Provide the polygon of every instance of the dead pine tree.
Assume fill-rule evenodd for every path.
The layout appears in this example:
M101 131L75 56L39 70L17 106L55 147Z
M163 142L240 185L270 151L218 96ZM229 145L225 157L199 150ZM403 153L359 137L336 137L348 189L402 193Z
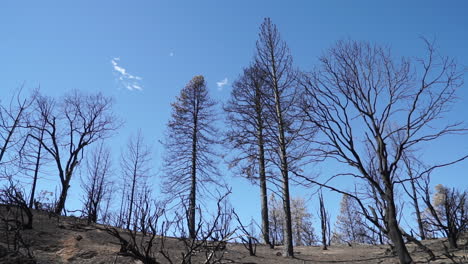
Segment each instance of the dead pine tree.
M404 242L404 232L399 224L396 191L402 183L402 179L398 176L399 168L403 167L402 155L410 149L416 149L423 143L431 142L445 136L465 131L460 122L454 122L443 125L437 123L449 109L455 100L455 92L462 84L462 72L458 70L453 59L441 56L435 51L433 44L426 41L427 51L426 58L413 60L404 58L397 60L391 54L389 49L377 45L349 40L340 41L321 58L321 67L304 78L304 101L302 105L309 122L320 129L325 140L316 140L318 154L324 158L331 158L348 165L352 168L348 173L342 175L360 180L375 189L378 199L383 205L385 228L401 263L414 263ZM391 137L398 133L403 135L396 140ZM375 172L369 171L370 163L374 164Z
M218 142L218 132L213 123L216 121L215 110L216 103L209 97L205 81L203 76L195 76L181 91L175 102L172 105L172 116L167 126L166 137L164 144L166 154L164 160L163 191L173 199L183 197L185 201L188 200L187 215L187 221L189 237L193 239L196 237L196 222L197 200L198 195L208 183L217 183L216 177L220 175L216 166L216 157L219 155L214 151L214 147Z
M282 197L285 223L284 229L285 249L285 256L294 257L293 244L293 236L290 199L290 175L298 172L310 156L309 142L303 139L311 137L316 133L312 126L306 127L299 109L300 96L297 81L297 72L293 67L293 61L287 44L283 41L277 28L267 17L260 27L259 39L256 44L255 64L259 69L263 77L265 86L263 99L267 110L268 116L266 124L268 136L272 140L269 147L275 151L268 158L279 171L280 192Z
M133 215L136 209L135 205L137 196L139 196L142 189L146 184L146 180L151 176L151 149L145 143L140 129L136 135L130 137L128 141L126 150L122 153L121 158L122 184L130 187L123 193L126 211L123 213L127 229L131 229L131 226L137 224L131 221L134 220Z
M270 141L266 132L266 122L267 114L264 97L265 83L263 74L255 64L248 68L244 69L243 73L232 85L231 97L224 107L227 117L228 129L225 140L229 148L238 151L233 158L229 160L229 168L234 167L238 169L237 173L253 182L258 183L260 188L261 210L262 236L265 243L271 247L275 246L271 243L269 235L270 234L268 210L267 175L267 166L266 152L269 151L267 141Z

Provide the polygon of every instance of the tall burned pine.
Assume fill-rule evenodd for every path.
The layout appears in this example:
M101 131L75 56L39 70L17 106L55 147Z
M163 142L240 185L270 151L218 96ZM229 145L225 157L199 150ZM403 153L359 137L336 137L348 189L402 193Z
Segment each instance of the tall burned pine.
M259 38L256 44L256 50L255 63L259 68L264 79L265 90L264 103L270 118L267 119L267 130L272 141L270 147L275 150L269 158L271 162L276 165L280 172L280 182L285 221L285 246L286 256L293 256L293 242L289 182L291 174L299 172L302 166L307 162L305 158L310 154L308 142L304 141L303 138L313 136L315 130L311 127L305 128L303 120L300 116L299 105L299 96L297 84L297 72L293 67L293 61L287 44L282 40L276 27L269 18L266 18L260 28Z
M212 147L217 143L217 131L213 125L215 118L214 108L216 104L209 96L205 81L203 76L196 76L182 89L180 94L172 105L172 116L168 124L165 145L166 155L164 161L164 172L163 191L174 199L181 197L189 202L186 208L186 213L189 235L192 239L196 237L196 225L197 198L201 188L205 187L207 183L211 183L216 182L215 176L219 176L215 159L217 155Z
M254 65L245 69L243 73L233 85L230 99L225 106L224 110L227 114L228 131L226 137L227 142L230 148L238 151L237 155L230 160L229 167L237 167L240 175L258 183L260 187L261 209L262 235L265 243L273 246L270 240L269 220L268 211L267 178L267 171L266 173L267 161L266 156L268 136L266 132L266 109L264 95L265 84L263 75L259 68Z

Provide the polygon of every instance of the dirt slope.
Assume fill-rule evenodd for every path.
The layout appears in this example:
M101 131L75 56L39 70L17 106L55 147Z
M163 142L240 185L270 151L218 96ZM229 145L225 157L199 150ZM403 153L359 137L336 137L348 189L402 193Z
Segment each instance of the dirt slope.
M24 241L30 244L33 255L38 263L142 263L130 257L118 254L120 247L117 240L102 230L103 226L97 225L87 226L79 219L71 217L51 218L45 213L36 213L33 229L23 231ZM257 256L249 256L245 248L240 244L231 243L226 246L223 263L310 263L397 263L397 259L389 253L388 246L380 246L358 245L351 247L343 245L332 246L326 252L319 247L295 247L296 259L281 257L282 247L272 249L261 245L257 247ZM434 250L439 259L429 262L426 255L411 244L407 245L415 260L419 263L454 263L444 255L443 244L444 240L430 240L423 243ZM13 254L6 249L7 238L4 229L0 228L0 263L32 263L23 256ZM468 247L464 239L461 244L466 244L462 249L452 252L461 263L468 263ZM181 254L181 243L174 239L169 239L167 245L175 258ZM195 257L196 261L202 262L203 255L200 251L200 256ZM165 263L162 257L160 263Z

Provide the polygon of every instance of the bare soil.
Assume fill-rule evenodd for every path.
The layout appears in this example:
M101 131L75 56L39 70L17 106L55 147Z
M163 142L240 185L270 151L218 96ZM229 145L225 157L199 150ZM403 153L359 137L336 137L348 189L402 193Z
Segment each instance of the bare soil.
M28 243L37 263L142 263L129 256L119 255L120 246L117 240L104 231L102 225L86 225L83 220L72 217L50 217L45 213L36 211L33 230L23 230L23 240ZM331 245L328 250L323 250L318 246L301 246L295 247L295 258L287 258L283 256L283 247L277 247L271 249L264 245L257 245L257 256L250 256L242 244L228 243L224 252L224 258L222 263L269 263L273 264L288 263L321 263L325 264L338 263L398 263L397 258L391 254L388 245L355 245L351 247L346 245ZM468 263L468 251L467 238L460 240L461 249L449 252L455 258L451 261L445 254L443 243L448 245L444 239L422 241L425 245L430 247L438 257L435 261L428 261L428 256L413 244L407 244L412 256L417 263ZM32 263L25 256L25 251L21 254L14 254L7 250L7 240L2 222L0 224L0 263ZM182 250L182 244L178 239L170 238L166 240L166 246L173 257L177 258ZM204 252L198 252L194 263L202 263ZM166 263L163 258L160 258L161 263Z

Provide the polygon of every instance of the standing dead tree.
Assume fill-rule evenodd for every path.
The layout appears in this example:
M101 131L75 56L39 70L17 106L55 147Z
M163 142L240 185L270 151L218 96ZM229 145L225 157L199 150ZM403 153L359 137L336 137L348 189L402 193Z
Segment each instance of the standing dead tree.
M45 129L46 123L39 113L38 109L36 109L31 112L29 116L28 124L34 124L35 127L28 130L28 135L19 150L20 162L19 161L20 166L25 172L25 174L31 174L32 178L30 195L29 200L29 207L33 208L35 202L36 196L36 189L40 174L42 166L49 161L46 150L45 152L41 143L44 139ZM30 136L34 135L35 137Z
M134 225L132 215L134 212L136 200L146 185L146 179L150 177L151 169L151 149L145 144L143 136L140 130L139 130L136 136L129 139L126 151L122 153L121 160L121 167L123 175L123 185L131 188L123 194L126 203L125 208L128 209L124 213L125 216L126 228L129 229Z
M385 227L398 255L400 263L414 263L403 240L403 234L398 223L395 190L402 181L396 175L401 164L403 155L407 150L450 134L454 134L464 131L460 122L441 126L436 123L448 110L455 99L455 90L462 85L462 73L458 71L454 59L438 56L432 44L426 41L427 47L427 58L414 62L409 59L402 59L399 63L391 56L388 49L362 42L340 41L321 59L321 69L307 75L304 81L304 95L303 110L309 122L320 129L326 140L317 140L313 142L320 147L318 151L323 158L331 158L354 167L357 171L344 174L363 180L374 188L384 207ZM376 177L368 170L370 161L376 164ZM395 141L391 136L399 132L404 136ZM374 161L367 159L369 151ZM364 145L357 143L363 141Z
M426 218L429 224L430 231L441 232L448 240L450 249L454 249L458 248L458 241L462 234L468 230L468 192L466 191L460 192L454 188L450 189L440 184L435 186L436 192L433 197L433 201L431 203L429 187L429 181L425 181L423 194L424 192L423 200L429 213L429 217Z
M286 256L294 257L293 244L293 235L291 215L290 194L290 178L291 172L300 171L301 167L308 161L304 158L310 155L310 151L308 141L304 141L304 137L311 137L315 130L310 126L306 127L300 112L299 105L300 97L297 82L297 72L293 67L293 60L286 42L282 40L277 28L267 17L260 27L259 39L256 44L256 49L255 64L261 72L265 87L263 100L268 113L268 118L266 124L268 136L271 140L271 144L270 149L274 149L268 160L280 170L280 190L282 197L285 224L284 229L285 246Z
M323 250L327 250L330 242L329 242L331 238L330 221L330 216L326 209L324 201L322 192L319 192L319 212L321 231L321 236L322 248Z
M227 114L227 123L229 126L226 137L226 140L229 147L240 152L235 157L230 160L229 167L237 167L240 175L245 177L254 182L258 182L260 188L261 210L262 236L265 243L273 247L269 237L269 228L267 182L267 162L266 155L268 145L266 142L270 140L266 131L266 123L267 113L265 103L265 84L264 77L259 68L254 65L246 69L236 82L232 85L231 97L223 109Z
M250 256L256 256L256 249L258 242L258 240L253 233L255 231L250 231L255 227L253 226L254 222L252 220L249 225L245 226L240 219L240 218L237 213L236 214L234 210L233 213L235 217L238 224L238 228L241 233L240 238L243 245L248 251Z
M19 89L18 91L13 94L10 101L7 105L5 104L0 104L0 165L4 165L8 162L13 162L13 159L16 159L16 153L11 155L10 159L7 161L6 159L8 151L12 150L16 143L21 142L20 137L22 136L17 136L20 128L25 126L26 123L27 109L31 106L32 102L31 97L22 98L21 93L23 89Z
M81 184L84 194L83 216L87 219L87 224L96 223L98 220L98 216L100 213L102 203L105 197L110 195L111 191L110 186L111 161L110 150L104 146L104 142L101 142L98 147L94 149L93 153L87 158L87 176L81 179Z
M417 223L419 236L421 240L426 240L426 233L425 226L423 222L422 213L420 206L420 199L417 187L418 183L421 179L420 170L425 170L423 166L419 160L406 154L404 154L402 158L407 175L409 178L409 189L404 184L402 185L405 191L411 199L414 209L416 216L416 221Z
M34 134L29 135L37 140L50 155L54 161L56 165L61 186L61 189L55 210L55 214L59 214L64 210L71 179L72 179L76 169L83 157L83 151L90 145L98 140L106 138L115 130L120 126L115 116L111 113L112 100L99 93L88 95L75 91L62 97L59 104L55 99L42 96L38 96L36 99L37 108L46 124L44 131L44 138L41 138ZM43 129L35 124L30 124L30 127L36 129Z
M218 143L217 136L217 130L214 126L215 116L214 108L216 104L209 96L205 81L203 76L195 76L182 90L180 94L172 105L173 110L171 119L168 124L165 146L166 154L164 161L164 168L165 172L163 185L163 191L168 194L173 198L183 196L188 200L187 221L190 238L194 238L196 234L196 214L198 193L204 189L208 183L217 183L216 176L220 176L219 175L215 160L218 155L214 150L214 145Z

